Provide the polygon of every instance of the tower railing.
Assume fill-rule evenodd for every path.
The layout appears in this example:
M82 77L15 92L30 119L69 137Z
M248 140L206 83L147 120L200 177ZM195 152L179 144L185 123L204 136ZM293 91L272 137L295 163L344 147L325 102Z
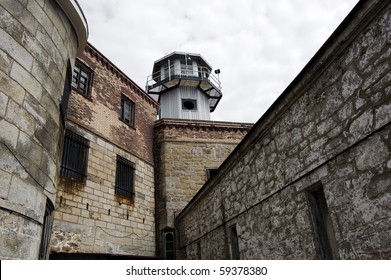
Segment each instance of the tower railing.
M146 88L147 92L157 87L173 80L181 79L185 80L206 81L208 82L219 91L221 91L221 83L219 79L206 67L196 66L198 67L193 67L193 65L181 65L179 66L175 65L171 65L157 71L147 77Z

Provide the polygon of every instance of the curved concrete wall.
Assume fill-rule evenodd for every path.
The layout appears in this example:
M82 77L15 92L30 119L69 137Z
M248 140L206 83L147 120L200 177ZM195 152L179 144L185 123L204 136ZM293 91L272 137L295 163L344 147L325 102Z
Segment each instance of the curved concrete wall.
M84 48L88 32L86 21L76 1L32 0L0 1L0 171L0 259L38 259L47 199L54 204L57 189L58 165L61 155L61 143L63 128L60 119L59 105L62 97L68 64L73 65L77 52Z

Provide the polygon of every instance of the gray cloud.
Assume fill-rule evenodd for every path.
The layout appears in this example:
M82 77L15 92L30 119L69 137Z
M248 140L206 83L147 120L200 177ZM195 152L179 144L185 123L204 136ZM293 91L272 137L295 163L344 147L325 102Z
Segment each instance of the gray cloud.
M173 51L183 51L199 53L215 68L220 68L223 91L223 98L212 116L213 120L220 120L246 122L255 122L267 109L295 77L353 7L358 0L262 0L230 1L224 0L200 0L196 1L170 0L93 0L78 0L83 9L90 27L90 42L140 86L144 88L146 77L150 74L154 61Z

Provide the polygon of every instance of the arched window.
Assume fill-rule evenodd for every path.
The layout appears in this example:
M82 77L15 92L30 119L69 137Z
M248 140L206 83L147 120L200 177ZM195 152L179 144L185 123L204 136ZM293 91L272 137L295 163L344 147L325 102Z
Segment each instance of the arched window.
M175 259L175 243L174 232L172 231L164 231L163 234L163 243L164 259Z

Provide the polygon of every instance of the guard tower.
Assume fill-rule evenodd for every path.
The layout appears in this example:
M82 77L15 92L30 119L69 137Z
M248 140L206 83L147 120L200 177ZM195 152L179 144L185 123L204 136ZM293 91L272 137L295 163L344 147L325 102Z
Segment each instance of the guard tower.
M200 120L210 120L210 112L214 111L222 96L220 81L212 72L212 67L198 54L179 52L174 52L154 62L153 74L147 77L146 91L153 97L157 99L160 105L160 110L159 115L160 119L166 118L177 119ZM219 74L220 70L215 70L215 74Z
M154 62L153 73L147 80L146 91L160 103L159 119L154 126L154 148L156 198L157 249L156 254L159 258L166 259L183 258L179 254L180 247L176 225L175 218L184 208L241 140L252 126L248 124L217 121L210 121L210 112L214 111L222 96L220 82L218 78L219 70L212 71L212 67L198 54L174 52Z

